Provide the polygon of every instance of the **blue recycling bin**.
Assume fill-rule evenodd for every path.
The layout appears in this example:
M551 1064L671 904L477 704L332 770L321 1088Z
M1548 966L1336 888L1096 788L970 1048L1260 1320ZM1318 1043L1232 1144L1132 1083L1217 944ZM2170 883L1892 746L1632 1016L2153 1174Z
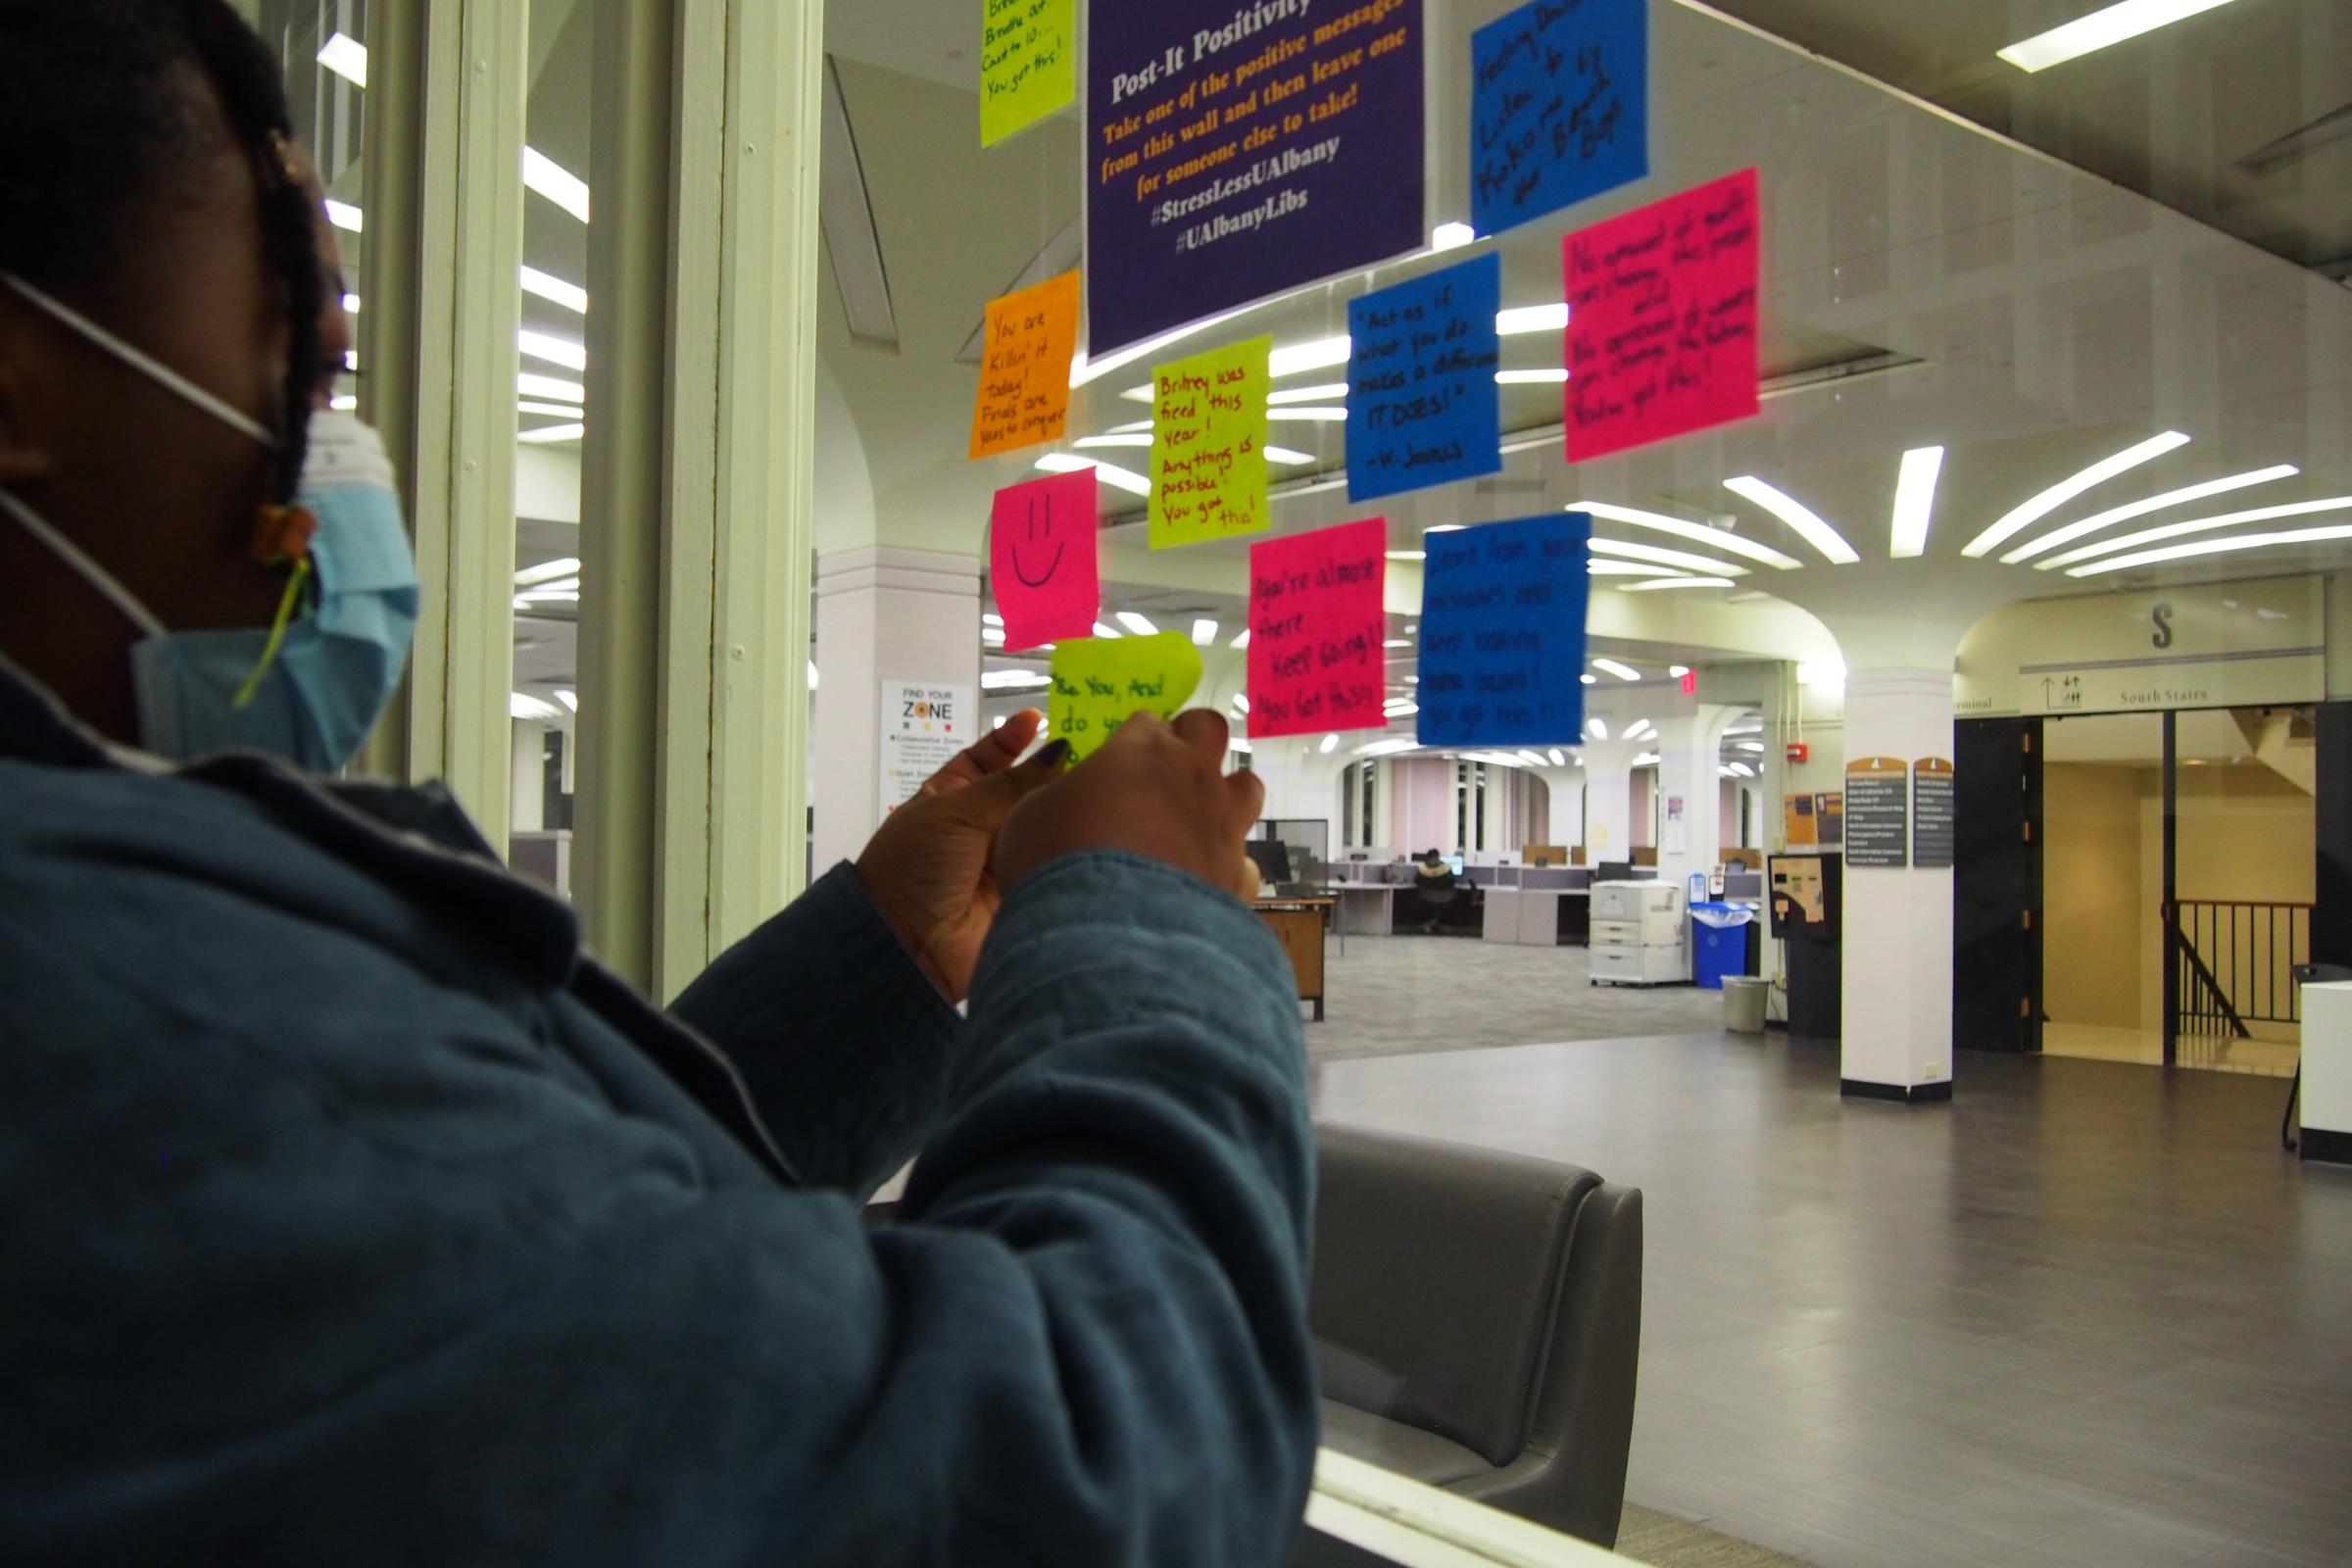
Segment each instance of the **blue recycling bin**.
M1690 905L1692 924L1692 974L1697 987L1721 991L1725 975L1741 975L1747 973L1748 926L1756 919L1756 911L1746 906L1724 903L1700 902Z

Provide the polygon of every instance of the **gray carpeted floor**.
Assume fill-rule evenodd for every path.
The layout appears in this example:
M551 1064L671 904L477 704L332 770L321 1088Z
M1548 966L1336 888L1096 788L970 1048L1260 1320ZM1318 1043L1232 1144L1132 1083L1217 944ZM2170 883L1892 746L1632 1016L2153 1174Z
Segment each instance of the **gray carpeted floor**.
M1645 988L1588 984L1588 951L1582 948L1532 949L1450 937L1348 937L1344 955L1336 936L1327 944L1327 1021L1306 1029L1310 1056L1320 1062L1489 1047L1680 1034L1722 1029L1724 1016L1722 993L1685 986Z
M1616 1549L1621 1555L1656 1568L1808 1568L1802 1560L1709 1530L1702 1525L1629 1503L1624 1508Z

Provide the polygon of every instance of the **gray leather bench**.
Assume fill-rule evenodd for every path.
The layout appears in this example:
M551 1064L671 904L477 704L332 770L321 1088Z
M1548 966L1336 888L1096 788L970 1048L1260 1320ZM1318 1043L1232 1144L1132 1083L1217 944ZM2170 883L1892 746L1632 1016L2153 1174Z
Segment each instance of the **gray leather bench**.
M1616 1543L1638 1382L1642 1250L1642 1194L1577 1167L1442 1142L1325 1125L1318 1129L1318 1190L1311 1316L1323 1381L1326 1446L1606 1546Z

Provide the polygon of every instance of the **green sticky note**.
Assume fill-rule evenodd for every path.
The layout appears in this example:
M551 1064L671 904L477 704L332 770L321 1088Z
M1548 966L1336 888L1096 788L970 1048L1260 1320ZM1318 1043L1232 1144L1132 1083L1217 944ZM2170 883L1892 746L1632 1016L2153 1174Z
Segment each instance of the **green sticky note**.
M1102 746L1136 712L1148 710L1166 720L1173 717L1193 696L1203 671L1199 651L1183 633L1165 632L1147 637L1064 640L1056 644L1052 662L1053 689L1049 719L1052 736L1071 742L1073 760L1081 760Z
M1271 336L1262 336L1156 368L1154 378L1154 412L1148 547L1157 550L1269 531L1267 458Z
M1072 103L1075 97L1075 0L985 0L980 108L982 144L989 147Z

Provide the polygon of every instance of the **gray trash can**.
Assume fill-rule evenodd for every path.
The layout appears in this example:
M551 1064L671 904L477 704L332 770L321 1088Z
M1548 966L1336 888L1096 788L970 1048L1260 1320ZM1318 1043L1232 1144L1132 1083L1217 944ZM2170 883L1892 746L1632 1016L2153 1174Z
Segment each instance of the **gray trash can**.
M1728 975L1723 978L1727 1031L1747 1033L1764 1032L1771 983L1767 978Z

